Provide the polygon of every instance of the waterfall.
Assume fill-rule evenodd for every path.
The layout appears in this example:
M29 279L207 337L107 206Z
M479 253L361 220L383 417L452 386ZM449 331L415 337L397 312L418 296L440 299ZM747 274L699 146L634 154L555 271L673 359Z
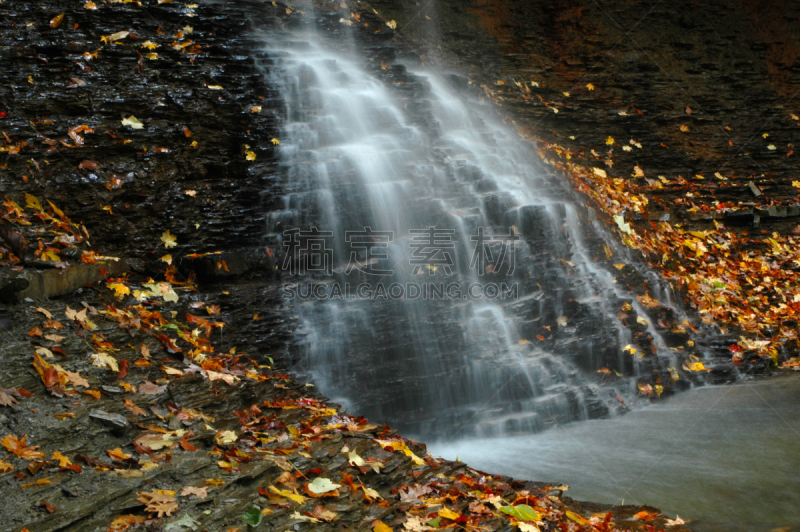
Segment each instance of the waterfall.
M639 368L639 359L623 353L623 346L633 342L632 332L617 314L626 300L643 314L638 302L596 259L604 242L601 230L566 188L538 164L534 146L498 120L493 109L463 77L434 72L409 59L380 61L386 51L368 56L336 16L319 16L315 18L327 31L310 24L284 33L268 46L270 83L280 90L284 103L279 151L285 197L282 205L269 213L268 228L285 249L283 267L284 297L299 320L292 370L308 373L321 391L353 412L427 438L446 435L485 436L544 429L552 424L610 415L622 407L616 395L636 388L634 376L653 367ZM649 326L657 370L675 364L653 326ZM628 376L610 384L597 377L599 368L610 368Z

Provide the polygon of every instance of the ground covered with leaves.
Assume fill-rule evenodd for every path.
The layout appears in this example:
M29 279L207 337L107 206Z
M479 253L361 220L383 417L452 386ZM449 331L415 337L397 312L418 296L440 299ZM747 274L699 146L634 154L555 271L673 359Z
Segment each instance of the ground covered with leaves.
M275 98L254 65L259 48L249 17L262 24L292 24L293 7L282 3L193 4L181 1L71 2L57 0L32 4L15 0L0 3L4 24L0 37L5 83L0 94L0 180L3 185L0 337L3 343L0 400L0 487L5 495L1 530L39 532L62 530L272 530L539 530L543 531L682 530L681 523L650 507L609 507L577 502L565 497L566 486L520 481L476 471L462 463L435 459L419 444L362 418L348 414L278 368L271 355L284 348L293 327L282 314L276 286L262 281L274 274L273 249L257 245L263 222L256 214L274 186ZM392 19L380 20L381 31L393 35Z

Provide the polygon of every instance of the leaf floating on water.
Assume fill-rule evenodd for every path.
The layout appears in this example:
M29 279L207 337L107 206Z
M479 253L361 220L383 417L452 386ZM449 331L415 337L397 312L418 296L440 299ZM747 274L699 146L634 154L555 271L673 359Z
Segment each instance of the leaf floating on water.
M392 20L390 20L386 22L386 24L387 26L394 30L397 28L397 24L396 21Z

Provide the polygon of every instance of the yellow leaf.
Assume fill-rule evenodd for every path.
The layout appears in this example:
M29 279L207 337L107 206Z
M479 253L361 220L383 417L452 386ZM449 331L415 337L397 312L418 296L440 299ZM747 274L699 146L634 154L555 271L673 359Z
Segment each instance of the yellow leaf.
M396 21L392 20L386 22L386 25L392 29L394 29L393 30L397 28L397 24Z
M373 531L376 532L393 532L393 529L381 521L379 520L378 520L373 523Z
M60 262L61 260L59 256L55 252L50 250L45 250L41 255L41 259L47 261L56 262Z
M208 85L207 88L214 90L224 90L222 86L218 85Z
M166 248L169 248L177 246L176 236L171 234L169 230L162 233L161 240L164 244Z
M271 141L273 145L278 145L280 144L280 140L276 138L272 138Z
M168 254L163 256L158 260L160 260L170 265L172 264L172 256Z
M130 295L130 291L129 287L122 283L110 283L106 286L110 289L115 291L115 295L120 301L124 295Z
M30 194L26 193L25 195L26 199L26 203L28 207L39 211L43 210L42 206L39 201L36 197Z
M123 119L121 122L123 126L129 126L133 129L143 129L145 125L134 116L132 115Z
M279 489L274 486L270 486L269 489L276 494L289 499L295 502L302 504L306 499L305 497L296 493L287 490L283 490Z
M587 90L592 91L595 89L594 85L590 83L589 82L586 86Z
M101 352L91 355L92 364L98 367L103 367L115 372L119 371L117 360L112 356L107 353Z
M438 515L448 519L455 520L457 520L460 516L461 515L445 507L441 509L440 509L438 513Z
M253 113L260 113L262 109L262 106L251 106L250 108L250 112Z
M706 370L706 367L700 362L693 362L688 368L692 371L702 371Z
M609 136L606 140L606 145L612 145L615 143L615 139L613 137Z
M643 317L642 316L638 316L636 322L643 325L649 325L649 321Z
M602 178L606 178L607 177L607 173L602 169L596 167L592 167L593 173Z
M59 467L63 468L72 465L72 463L68 458L58 451L55 451L53 455L53 460L58 460L59 462Z
M246 160L250 161L254 161L256 158L256 154L252 151L247 151L246 154Z
M624 264L614 264L615 267L619 270L623 269L626 265Z

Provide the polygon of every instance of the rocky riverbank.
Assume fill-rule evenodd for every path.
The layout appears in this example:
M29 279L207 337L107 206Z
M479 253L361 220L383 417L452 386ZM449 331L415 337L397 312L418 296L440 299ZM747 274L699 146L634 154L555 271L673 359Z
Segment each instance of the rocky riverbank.
M0 333L3 345L0 402L0 442L9 454L0 461L0 485L6 495L1 530L40 532L63 530L240 530L250 526L268 530L422 530L463 528L473 530L682 530L681 525L649 507L608 507L572 501L561 485L519 481L475 471L463 463L438 460L425 452L425 445L401 438L389 428L346 413L279 369L275 359L286 351L294 325L281 304L273 274L277 252L264 241L264 212L272 208L281 186L275 155L280 96L265 82L258 30L295 24L297 8L283 3L95 2L7 2L0 3L0 54L4 67L0 99L0 185L4 191ZM365 11L362 15L380 40L397 37L385 19ZM336 17L350 20L357 11L338 5Z

